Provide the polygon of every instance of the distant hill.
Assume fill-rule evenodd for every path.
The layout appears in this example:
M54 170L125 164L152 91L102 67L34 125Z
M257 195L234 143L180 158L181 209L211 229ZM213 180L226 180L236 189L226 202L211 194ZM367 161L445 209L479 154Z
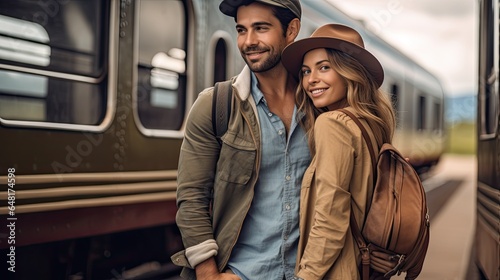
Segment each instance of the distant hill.
M445 122L449 123L464 122L475 122L476 118L476 113L477 95L472 95L455 96L445 97Z

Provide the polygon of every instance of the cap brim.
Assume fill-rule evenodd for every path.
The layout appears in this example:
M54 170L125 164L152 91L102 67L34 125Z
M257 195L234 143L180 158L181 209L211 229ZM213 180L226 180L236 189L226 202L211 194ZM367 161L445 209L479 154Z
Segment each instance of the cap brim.
M319 48L330 48L344 52L350 55L359 61L373 77L379 88L382 84L384 79L384 72L382 66L375 56L374 56L365 49L355 44L339 39L328 37L309 37L292 43L283 50L282 57L282 63L287 70L298 80L299 76L299 71L301 70L304 56L308 51Z

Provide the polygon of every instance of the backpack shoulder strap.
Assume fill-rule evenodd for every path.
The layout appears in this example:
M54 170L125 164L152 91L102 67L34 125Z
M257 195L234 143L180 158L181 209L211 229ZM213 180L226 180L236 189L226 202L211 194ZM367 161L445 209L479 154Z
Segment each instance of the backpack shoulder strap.
M365 128L359 120L353 113L346 109L340 109L338 110L349 116L357 125L360 129L362 133L364 139L367 145L369 150L372 163L373 173L375 177L376 175L376 165L377 167L376 160L377 162L376 157L372 142L370 137Z
M351 228L351 232L360 250L362 261L361 272L362 280L369 280L370 255L369 250L367 246L366 242L362 235L351 209L350 222ZM369 150L372 163L373 173L376 177L376 159L374 150L373 145L370 139L371 139L365 128L358 119L353 113L346 109L338 109L342 112L349 116L356 124L360 129L362 133L364 139L367 145Z
M220 138L224 135L228 128L229 118L231 111L232 89L232 80L229 80L221 82L217 82L214 87L214 90L212 102L212 124L214 133L220 144L221 142Z

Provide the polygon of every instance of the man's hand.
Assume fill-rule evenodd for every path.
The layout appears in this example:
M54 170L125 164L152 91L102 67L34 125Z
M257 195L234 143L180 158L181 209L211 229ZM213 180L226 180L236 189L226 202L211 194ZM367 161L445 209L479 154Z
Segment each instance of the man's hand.
M226 273L219 273L218 275L212 278L210 278L208 279L215 280L241 280L241 278L240 278L234 274Z
M213 257L199 264L195 267L196 274L196 278L200 280L241 280L239 277L234 274L227 273L223 273L219 272L214 258Z

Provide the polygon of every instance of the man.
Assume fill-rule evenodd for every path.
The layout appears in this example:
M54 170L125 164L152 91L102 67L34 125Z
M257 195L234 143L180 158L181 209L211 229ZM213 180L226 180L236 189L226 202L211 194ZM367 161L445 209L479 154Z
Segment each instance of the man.
M180 152L177 195L178 213L176 219L186 249L172 256L173 263L184 266L182 276L189 279L293 279L297 251L300 186L304 172L310 162L310 157L304 132L298 124L294 98L297 83L286 71L281 62L281 53L285 46L294 41L300 30L301 6L298 0L223 0L219 8L224 14L234 17L238 34L237 45L247 65L232 82L234 95L228 129L220 145L214 134L211 117L213 88L208 88L201 92L190 112L186 125L185 136Z

